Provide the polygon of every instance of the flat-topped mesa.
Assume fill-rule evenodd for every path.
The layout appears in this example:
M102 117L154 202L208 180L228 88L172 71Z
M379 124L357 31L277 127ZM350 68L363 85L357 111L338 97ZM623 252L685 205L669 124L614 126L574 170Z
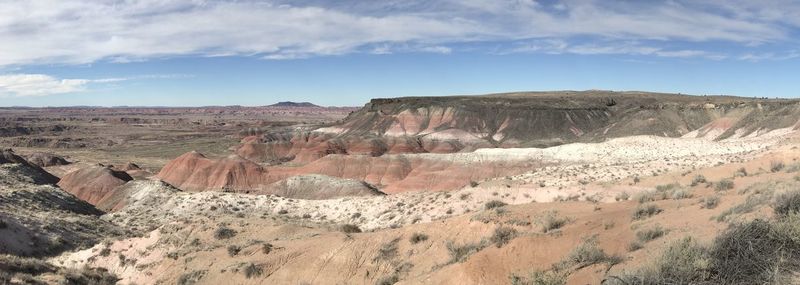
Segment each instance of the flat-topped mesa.
M800 107L797 100L761 99L726 96L695 96L676 94L637 92L594 91L529 92L496 94L478 96L416 97L373 99L362 108L338 123L310 131L270 133L262 135L263 139L246 138L237 152L240 156L259 162L281 162L290 161L305 164L330 154L353 154L377 156L400 153L440 153L469 152L479 148L544 147L576 142L598 142L613 138L640 135L651 135L669 137L702 137L716 140L750 135L755 133L794 126L800 117Z

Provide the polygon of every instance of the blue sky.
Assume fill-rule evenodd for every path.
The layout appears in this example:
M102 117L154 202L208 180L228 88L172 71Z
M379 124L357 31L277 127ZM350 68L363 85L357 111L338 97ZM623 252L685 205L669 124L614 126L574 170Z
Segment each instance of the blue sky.
M0 106L136 105L141 106L264 105L282 101L309 101L323 105L358 106L375 97L428 96L519 91L609 89L777 97L799 97L797 76L800 72L800 1L611 1L589 0L551 1L503 0L379 1L179 1L175 0L87 1L54 0L0 1Z

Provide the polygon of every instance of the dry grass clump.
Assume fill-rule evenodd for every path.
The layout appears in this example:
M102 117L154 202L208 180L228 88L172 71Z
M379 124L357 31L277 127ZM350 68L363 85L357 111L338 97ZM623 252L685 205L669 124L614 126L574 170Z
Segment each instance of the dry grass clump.
M559 215L557 211L551 210L546 212L544 216L540 219L538 223L542 226L542 231L545 233L558 229L559 229L571 221L571 219L567 217L563 217Z
M428 240L429 236L423 233L414 233L409 239L409 241L413 244L415 244Z
M733 180L729 179L723 179L715 184L715 190L718 191L726 191L734 188L734 184Z
M483 249L488 245L484 240L478 243L468 243L461 245L456 245L453 241L449 241L445 244L450 256L450 260L446 263L448 264L459 263L464 261L471 255Z
M774 197L774 188L781 187L781 184L771 183L763 183L761 184L754 185L743 190L742 193L753 192L748 196L746 197L745 201L722 212L716 219L719 222L726 221L733 217L740 216L738 215L749 213L766 204Z
M783 217L794 214L800 213L800 190L794 190L778 194L775 198L772 206L774 211L776 215Z
M693 187L698 185L702 183L706 183L707 181L707 179L702 175L696 175L692 180L690 185Z
M496 245L499 248L506 244L516 237L518 233L514 228L508 227L502 227L502 226L495 229L494 234L490 237L490 241Z
M720 201L720 197L716 195L712 195L712 196L705 197L700 200L701 207L707 209L712 209L716 208Z
M665 235L669 232L668 230L659 225L654 226L654 227L636 232L636 236L638 241L643 242L648 242L659 238Z
M589 266L601 263L607 263L611 265L621 262L621 257L615 256L611 256L605 253L603 249L599 247L596 236L594 236L584 240L583 242L573 249L567 257L554 267L559 271L562 271L571 268L581 269Z
M549 270L547 271L535 271L531 273L528 277L523 277L515 275L511 275L510 279L512 285L566 285L568 275L562 272L558 272L553 270Z
M630 195L626 192L619 192L615 197L615 201L627 201L630 197Z
M634 211L632 215L633 220L640 220L645 219L658 214L662 212L663 210L656 205L654 204L651 204L647 205L639 205Z
M224 226L220 226L216 231L215 229L214 237L217 239L228 239L234 237L237 233L235 230L228 228Z
M382 245L378 251L376 256L374 257L373 261L389 261L395 258L398 254L398 243L400 239L397 238Z
M774 221L757 219L746 223L732 225L708 246L701 245L691 238L686 238L671 245L652 264L622 275L608 278L608 284L618 285L623 284L794 284L800 271L800 218L798 214L791 214Z
M338 227L341 232L348 233L361 233L362 231L357 225L349 224L345 224Z
M263 266L254 264L255 263L249 263L244 269L243 271L245 275L248 279L261 276L263 273Z
M784 162L780 161L772 161L770 164L770 171L774 173L778 172L784 169L785 165Z
M191 272L183 274L178 278L177 283L179 285L191 285L195 284L199 281L206 275L207 271L208 270L196 270Z
M241 247L236 245L230 245L227 247L227 251L228 255L232 257L238 255L241 250Z
M743 167L741 168L740 168L734 173L734 177L744 177L748 176L748 174L747 170Z
M491 200L493 201L486 202L485 205L484 204L486 210L489 210L502 207L507 205L506 203L498 200Z

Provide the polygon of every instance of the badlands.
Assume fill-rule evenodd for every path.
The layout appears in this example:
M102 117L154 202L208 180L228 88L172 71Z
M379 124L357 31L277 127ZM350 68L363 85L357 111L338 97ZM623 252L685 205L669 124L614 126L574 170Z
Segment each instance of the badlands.
M146 108L0 108L0 284L789 284L800 284L800 100L591 90L513 93L467 96L374 99L361 108L335 108L288 102L262 107Z

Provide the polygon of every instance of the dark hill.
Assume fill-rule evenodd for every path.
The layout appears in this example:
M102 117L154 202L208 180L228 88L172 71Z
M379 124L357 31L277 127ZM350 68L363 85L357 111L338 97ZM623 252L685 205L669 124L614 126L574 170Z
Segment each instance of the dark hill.
M267 106L268 107L292 107L317 108L321 108L321 106L308 102L298 102L284 101L286 102L281 102Z

